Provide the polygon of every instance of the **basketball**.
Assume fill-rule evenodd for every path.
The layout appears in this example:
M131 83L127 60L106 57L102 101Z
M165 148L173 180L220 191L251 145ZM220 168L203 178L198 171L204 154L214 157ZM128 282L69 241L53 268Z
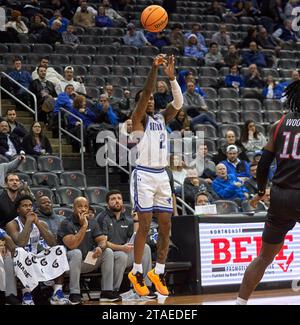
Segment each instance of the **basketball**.
M150 5L144 9L141 15L141 23L145 29L149 31L150 32L159 32L163 30L166 26L168 22L168 15L166 11L163 7L156 5Z

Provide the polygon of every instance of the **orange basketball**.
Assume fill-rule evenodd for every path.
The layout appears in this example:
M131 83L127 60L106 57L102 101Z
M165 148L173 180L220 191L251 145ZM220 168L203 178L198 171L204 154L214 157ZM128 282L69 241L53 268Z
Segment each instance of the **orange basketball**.
M168 22L168 15L166 11L163 7L156 5L150 5L144 9L141 15L141 22L144 28L149 31L152 32L159 32L163 30L166 26Z

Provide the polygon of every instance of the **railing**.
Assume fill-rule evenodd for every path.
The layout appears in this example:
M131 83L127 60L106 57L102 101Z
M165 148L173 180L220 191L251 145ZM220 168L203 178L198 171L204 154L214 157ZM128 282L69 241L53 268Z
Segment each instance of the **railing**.
M188 204L179 197L176 197L176 200L182 204L182 211L185 211L185 208L190 211L193 215L195 214L195 210L191 208ZM184 213L181 214L185 215Z
M1 72L1 75L5 76L8 79L15 84L21 88L26 92L33 97L34 107L34 109L33 109L20 100L1 85L2 78L0 78L0 89L6 93L7 94L24 107L33 114L34 114L35 121L38 121L38 119L37 102L36 95L30 91L22 85L16 81L11 77L4 72ZM2 105L1 90L0 92L0 115L3 116L2 111Z
M106 186L109 191L109 163L115 167L119 168L121 170L126 173L130 177L132 171L132 167L129 161L129 166L128 170L123 167L115 161L114 161L107 156L109 155L106 155L106 157L107 161L105 175L106 173ZM120 147L124 149L127 153L127 154L130 153L130 150L125 146L119 142L115 139L111 137L107 136L105 140L105 152L108 153L108 140L112 141L113 142Z
M84 142L83 127L83 123L82 119L77 116L69 111L62 107L60 107L59 110L58 116L59 136L59 151L60 159L62 159L62 133L66 134L72 138L76 141L80 143L81 165L81 170L83 174L84 172ZM63 128L61 124L62 119L61 112L63 112L68 115L70 115L80 122L80 138L77 137L68 131Z

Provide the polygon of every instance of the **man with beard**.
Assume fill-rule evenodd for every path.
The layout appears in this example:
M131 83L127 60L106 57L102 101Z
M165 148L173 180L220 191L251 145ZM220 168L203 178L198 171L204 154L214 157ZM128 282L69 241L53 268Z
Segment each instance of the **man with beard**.
M5 188L1 194L0 197L0 227L5 227L6 223L10 222L12 220L17 216L17 212L15 207L15 203L17 200L21 195L20 193L21 185L18 175L11 173L10 173L6 175L5 180Z
M134 250L133 244L130 240L134 233L134 223L138 223L137 219L128 218L124 212L122 193L118 190L112 190L107 193L106 198L107 208L98 218L99 225L103 233L107 237L106 250L112 250L114 257L110 269L113 270L114 277L113 282L113 290L118 292L122 282L125 269L128 267L133 265L134 257ZM147 243L145 245L144 252L142 258L142 264L145 277L152 267L151 250ZM156 294L150 293L146 296L150 299L156 298ZM152 284L149 279L146 279L146 285L150 288ZM100 295L100 302L102 299Z
M37 203L37 210L36 212L40 220L46 222L50 230L55 237L57 236L58 229L60 225L60 224L64 219L64 218L54 213L53 210L52 203L49 197L45 196L42 196L38 198Z
M89 219L89 201L84 197L78 197L74 200L73 207L73 216L63 221L60 226L58 233L59 242L64 244L68 250L67 255L70 268L70 280L69 282L70 294L69 298L72 304L81 304L80 283L80 274L92 272L101 268L101 300L110 301L119 301L121 298L118 293L113 291L113 273L110 267L112 264L113 254L111 250L106 248L106 236L103 236L98 224L95 219Z

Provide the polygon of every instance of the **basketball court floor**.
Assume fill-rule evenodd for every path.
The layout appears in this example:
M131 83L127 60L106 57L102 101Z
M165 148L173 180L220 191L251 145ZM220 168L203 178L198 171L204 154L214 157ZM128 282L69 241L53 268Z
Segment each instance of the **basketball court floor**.
M101 303L97 301L88 301L83 304L90 305L90 304L95 305L235 305L235 300L237 295L237 291L232 293L205 294L201 295L175 296L165 298L161 296L159 299L143 301L135 300L124 301L116 303ZM249 300L248 305L300 305L300 292L295 292L290 289L278 289L274 290L263 290L254 292Z

